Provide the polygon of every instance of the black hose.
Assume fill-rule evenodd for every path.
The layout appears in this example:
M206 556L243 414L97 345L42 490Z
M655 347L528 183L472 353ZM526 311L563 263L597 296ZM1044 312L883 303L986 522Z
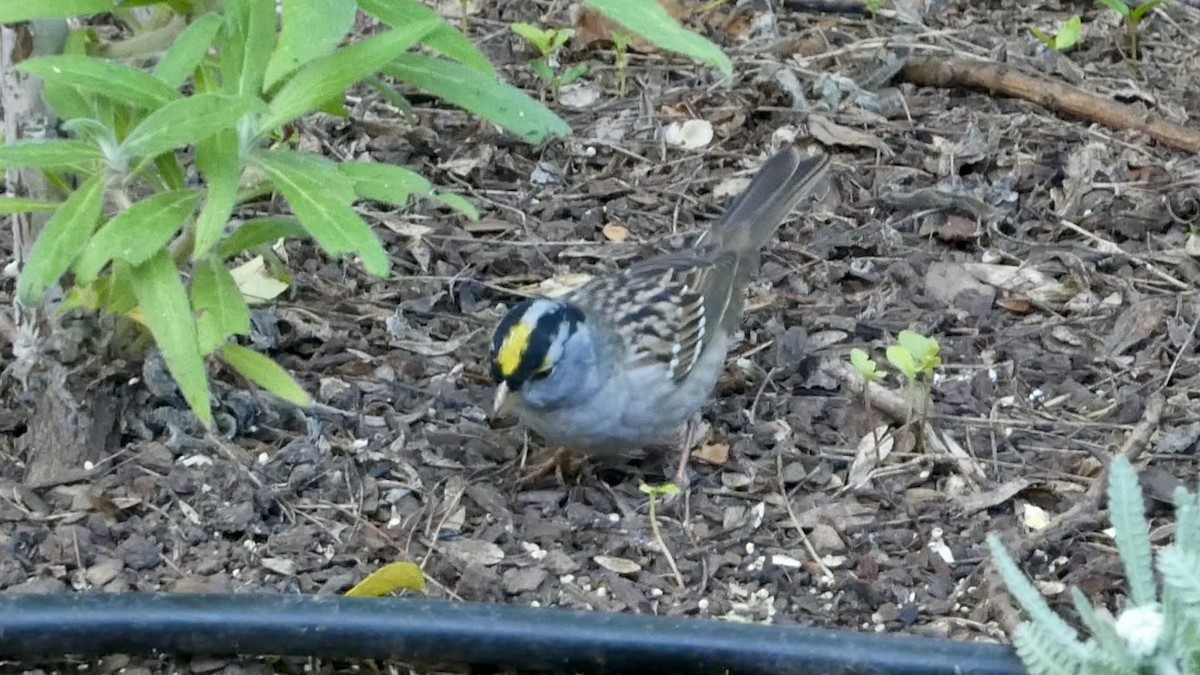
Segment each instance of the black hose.
M589 673L669 672L674 673L727 673L768 675L825 673L919 675L1018 675L1025 672L1010 649L998 644L957 642L948 640L626 614L596 613L493 604L451 602L427 599L361 599L332 596L119 594L0 595L0 658L16 658L166 653L178 654L311 656L335 659L391 658L416 663L453 663Z

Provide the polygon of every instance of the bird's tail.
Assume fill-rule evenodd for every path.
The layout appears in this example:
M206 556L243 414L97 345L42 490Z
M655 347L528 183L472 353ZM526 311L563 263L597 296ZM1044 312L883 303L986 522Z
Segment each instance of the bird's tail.
M822 181L829 163L829 156L823 152L803 157L795 148L789 147L769 158L755 175L748 186L730 205L720 220L713 224L700 245L704 248L729 253L755 255L799 202L811 193Z

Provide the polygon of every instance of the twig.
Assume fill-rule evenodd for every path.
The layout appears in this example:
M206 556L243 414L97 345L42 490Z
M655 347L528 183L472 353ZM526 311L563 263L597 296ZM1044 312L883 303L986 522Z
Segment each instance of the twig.
M820 569L824 578L832 582L834 578L833 573L823 561L808 538L792 506L783 482L782 454L776 454L777 464L778 489L784 505L790 519L797 532L806 551L813 561Z
M1141 265L1153 274L1163 280L1181 290L1187 291L1191 290L1192 286L1172 276L1152 263L1137 256L1124 251L1120 246L1093 233L1068 220L1062 219L1059 224L1095 242L1100 251L1107 254L1118 255Z
M1050 78L1022 73L1007 65L989 61L958 58L923 58L910 60L900 72L901 77L915 84L925 86L982 89L991 93L1023 99L1040 105L1050 110L1098 123L1115 130L1135 130L1146 134L1159 143L1169 147L1194 153L1200 152L1200 131L1180 126L1155 115L1144 113L1131 106L1097 96L1084 90Z

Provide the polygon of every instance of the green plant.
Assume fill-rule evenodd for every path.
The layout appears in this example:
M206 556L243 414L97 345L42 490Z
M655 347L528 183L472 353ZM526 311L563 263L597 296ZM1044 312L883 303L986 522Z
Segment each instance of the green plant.
M863 350L859 348L853 348L850 353L850 359L851 363L863 378L865 382L869 383L878 378L881 374L875 361Z
M684 582L673 557L662 536L657 517L656 507L658 499L678 494L680 489L675 483L665 483L657 485L643 483L638 486L640 491L649 496L649 519L652 533L659 548L666 559L679 587L684 587Z
M1103 675L1145 674L1150 675L1194 675L1200 672L1200 499L1180 486L1174 493L1176 523L1174 544L1153 555L1141 491L1135 470L1126 457L1118 456L1110 467L1108 491L1109 516L1115 533L1114 537L1129 585L1128 605L1113 619L1106 611L1094 609L1080 590L1072 588L1073 605L1091 638L1081 642L1075 629L1054 612L1038 590L1021 572L994 534L987 540L999 572L1008 589L1030 618L1019 626L1014 637L1016 652L1033 675L1072 673ZM1160 595L1155 579L1155 567L1161 578L1162 586Z
M1168 4L1173 0L1148 0L1132 7L1123 0L1096 0L1122 16L1132 56L1136 61L1138 53L1138 31L1140 22L1152 10L1159 6Z
M627 94L628 48L630 40L630 36L620 31L615 31L612 36L615 54L615 64L618 74L618 91L619 97L624 98Z
M329 256L355 256L371 276L386 277L392 263L378 236L353 207L356 201L371 200L402 207L414 196L435 200L473 218L476 210L460 196L436 189L424 176L401 167L362 161L339 162L291 147L293 123L316 110L342 116L344 91L359 83L369 84L402 106L404 90L419 89L484 118L531 144L570 133L564 120L521 91L498 80L490 61L461 33L418 0L282 0L280 15L275 0L183 0L119 3L108 0L56 0L52 2L0 2L0 24L108 13L133 33L111 42L85 27L71 34L64 54L26 59L18 67L44 81L45 96L71 137L40 142L6 139L0 150L0 169L29 168L41 171L61 192L61 201L8 198L0 202L3 212L51 211L19 273L16 295L25 306L41 303L52 286L62 284L68 292L62 308L111 314L146 329L188 403L203 424L212 425L208 367L215 360L276 395L303 406L312 400L286 372L267 357L237 344L250 330L249 304L270 301L291 282L271 247L284 238L310 238ZM732 71L731 62L713 43L685 29L656 4L637 0L588 0L606 16L664 48ZM251 219L230 229L236 208L275 193L281 195L292 214ZM360 10L388 27L364 39L347 40Z
M1058 31L1051 35L1034 26L1029 28L1031 34L1048 47L1059 52L1068 51L1077 45L1082 31L1082 24L1080 16L1071 16Z
M910 330L904 330L899 333L896 344L890 345L886 350L886 357L889 362L905 379L909 398L909 410L919 410L922 419L927 415L934 371L941 365L940 348L937 341Z
M577 80L588 72L587 64L578 64L560 72L559 53L565 44L574 34L574 30L569 28L541 28L525 23L515 23L511 25L512 31L538 50L540 56L531 62L530 67L551 90L556 98L561 87Z
M164 52L139 53L124 41L101 47L88 39L69 42L68 53L25 60L19 68L44 80L46 97L72 138L38 143L18 142L0 146L0 167L34 167L60 186L79 185L58 205L37 237L17 283L18 296L24 304L40 304L47 289L63 280L69 289L63 308L95 311L128 318L148 330L191 408L206 425L212 421L206 362L213 358L286 400L305 406L311 399L289 375L268 358L235 342L250 330L249 304L273 297L256 297L265 275L286 289L287 274L261 262L251 274L240 262L245 255L270 257L270 245L283 238L310 237L330 256L354 255L372 276L387 276L391 263L378 236L351 205L365 198L403 207L413 194L438 200L474 218L474 208L459 196L435 190L424 177L400 167L368 162L337 162L287 146L285 126L316 110L338 111L344 90L380 71L439 94L453 82L470 82L492 102L459 102L532 142L569 133L568 125L538 102L496 79L490 63L459 33L416 1L363 0L323 3L319 10L300 0L284 0L281 25L277 29L275 0L245 0L196 12L190 21L147 21L154 31L171 24L179 31ZM232 232L226 228L237 205L274 192L282 194L294 216L251 219ZM360 6L393 28L341 47ZM97 51L118 50L152 64L148 71L87 53L89 43ZM454 60L409 53L419 43L453 56ZM186 179L191 160L205 185L193 188ZM168 16L173 10L163 4L152 10ZM136 31L129 41L146 41Z
M885 3L885 0L865 0L865 6L872 17L876 17L883 7Z

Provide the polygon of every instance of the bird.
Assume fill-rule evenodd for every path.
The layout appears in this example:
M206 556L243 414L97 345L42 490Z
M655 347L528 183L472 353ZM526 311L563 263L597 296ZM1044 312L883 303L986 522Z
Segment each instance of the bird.
M649 447L674 445L712 396L743 314L745 289L760 265L761 250L795 207L822 182L831 158L821 151L806 155L790 145L768 158L723 214L703 232L688 250L653 257L599 276L561 297L531 297L512 306L495 326L489 346L491 376L495 384L493 416L512 410L523 425L537 433L548 445L594 457L630 457ZM686 440L677 480L685 475L688 449Z

